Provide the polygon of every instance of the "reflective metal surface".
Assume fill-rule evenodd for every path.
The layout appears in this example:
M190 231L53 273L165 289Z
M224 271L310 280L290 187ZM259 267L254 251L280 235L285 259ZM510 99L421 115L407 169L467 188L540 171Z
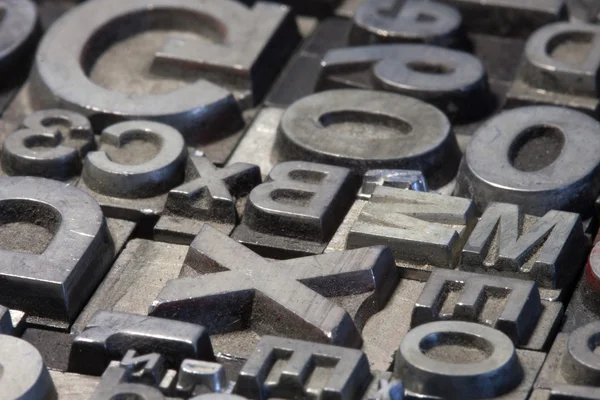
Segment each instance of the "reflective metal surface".
M589 0L0 0L0 303L0 400L32 399L85 400L241 400L245 399L398 400L519 400L600 399L600 90L600 6Z

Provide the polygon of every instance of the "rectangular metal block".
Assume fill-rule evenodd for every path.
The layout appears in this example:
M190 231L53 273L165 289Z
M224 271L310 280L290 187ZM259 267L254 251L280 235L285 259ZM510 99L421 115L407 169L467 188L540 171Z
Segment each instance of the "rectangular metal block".
M282 396L301 396L309 393L316 397L334 396L341 399L349 399L356 398L365 392L372 381L372 377L365 354L358 350L297 340L293 340L270 336L265 336L261 340L241 371L234 388L234 393L253 398L268 398ZM307 370L314 368L318 377L323 381L320 385L312 379L306 382L302 382ZM304 383L301 387L287 383L292 379Z
M569 333L589 323L600 319L600 296L585 284L585 276L582 276L577 284L568 304L565 315L565 320L562 326L561 331L565 333Z
M165 208L153 230L153 239L180 244L190 244L198 233L204 223L210 223L228 235L232 232L237 223L245 205L248 195L253 188L262 182L261 172L258 166L244 162L236 163L223 168L217 168L204 156L190 155L186 167L186 182L170 190L167 197Z
M509 83L513 81L517 73L520 62L525 45L524 39L478 33L471 33L468 36L472 46L472 53L480 59L486 70L492 88L496 83Z
M552 210L541 217L525 214L519 206L506 203L491 203L486 209L471 233L463 248L460 265L462 270L534 280L545 292L544 297L550 300L565 299L573 286L584 261L585 247L585 239L579 214Z
M525 3L517 0L441 0L445 3L457 7L463 16L464 22L469 31L486 33L500 36L527 37L532 31L541 26L549 23L566 19L564 0L533 0Z
M143 315L147 315L149 309L167 282L181 276L195 277L199 274L190 268L182 268L189 247L179 245L136 239L129 242L71 329L74 334L81 332L93 314L97 311L104 310L119 311ZM253 347L257 344L260 336L255 329L251 329L221 333L210 335L217 358L227 361L228 368L238 368ZM359 311L363 303L367 304L371 291L364 294L335 297L335 302L349 310ZM383 367L388 368L394 348L388 347L388 354L384 357L385 361L375 362ZM191 322L192 316L188 319L186 315L191 312L195 313L198 309L189 310L182 303L180 317ZM405 311L414 303L405 301ZM298 266L295 270L302 273L302 268ZM221 308L227 307L227 303L222 303ZM409 287L412 281L407 281Z
M560 333L557 337L535 382L535 389L543 389L551 391L550 399L597 399L600 395L600 389L596 378L600 363L597 355L594 351L594 338L600 331L600 326L596 321L570 333Z
M142 239L132 239L126 246L71 328L71 332L76 334L81 332L95 312L102 310L119 311L142 315L147 315L148 309L167 281L178 277L188 246L156 242Z
M59 371L50 368L49 372L58 394L58 399L63 400L75 400L90 399L100 380L98 377Z
M410 316L417 301L425 285L424 282L407 279L401 279L392 295L383 309L372 316L366 323L362 332L364 342L362 348L369 360L372 369L386 371L392 367L396 352L405 335L410 329Z
M180 278L167 283L153 304L149 315L200 324L208 328L216 351L244 358L261 335L275 334L294 339L310 339L316 342L359 348L362 342L360 331L369 318L384 307L398 282L398 275L389 249L374 247L279 261L266 260L206 224L194 241L186 257ZM219 266L216 271L212 266Z
M600 54L598 44L600 40L600 28L592 24L570 23L558 23L545 26L532 33L527 41L517 76L507 95L506 107L511 108L527 105L543 104L573 108L596 118L600 112L595 79L600 62ZM571 38L580 38L575 41Z
M24 312L16 310L10 309L1 305L0 306L0 334L6 335L21 336L25 328L26 322L26 316Z
M31 328L26 329L21 338L34 346L41 354L45 364L48 368L59 371L67 371L69 355L71 351L72 344L75 336L68 333Z
M534 389L530 395L528 399L531 400L550 400L551 392L552 391L540 389Z
M516 350L516 353L523 370L524 374L523 380L521 382L515 389L506 394L495 397L493 399L504 400L523 400L528 399L535 379L545 359L545 353L523 350ZM407 390L406 395L407 399L415 399L437 400L441 398L424 395Z
M275 165L263 183L253 188L248 197L241 222L234 230L231 237L264 256L282 259L322 253L352 204L359 185L356 174L347 168L312 162L286 161Z
M226 164L228 166L238 162L245 162L254 164L259 166L264 178L268 173L279 160L275 145L277 128L285 109L274 107L264 107L258 113L256 117L249 126L244 136Z
M327 251L342 248L355 248L374 244L390 246L400 269L402 276L413 279L426 280L433 267L450 268L456 267L461 249L476 221L474 210L471 202L467 199L379 186L375 190L369 201L357 200L329 244Z
M555 385L564 384L568 384L568 383L562 373L562 364L564 355L565 355L569 334L565 333L559 333L556 338L547 356L543 366L535 382L535 389L552 389Z
M37 316L24 314L16 309L11 311L15 332L22 332L25 326L30 327L39 327L57 329L63 331L68 331L70 324L66 321L50 318L44 318ZM104 260L111 265L125 245L126 242L134 230L137 225L133 222L108 218L106 220L108 231L114 245L114 256L112 260Z
M31 94L29 82L25 82L21 88L10 96L10 100L7 104L0 120L0 142L4 142L6 136L17 129L25 117L40 109L33 105L30 98ZM217 165L224 165L236 147L243 136L247 126L244 126L232 132L216 137L213 140L199 145L187 147L190 153L199 152L203 154ZM242 117L246 125L252 120L257 111L257 107L242 111ZM0 95L0 109L2 103ZM99 135L102 132L94 132Z
M335 13L338 16L348 18L352 18L357 9L359 5L363 3L363 0L344 0L336 10Z
M600 101L594 98L566 93L546 91L536 87L531 86L520 78L516 78L508 92L505 107L508 109L526 106L537 105L549 105L563 107L568 107L587 114L595 118L600 114Z
M342 18L329 18L319 23L314 30L292 57L289 62L273 85L263 104L269 107L287 107L295 101L315 91L321 68L320 64L323 57L329 49L346 46L347 39L351 26L351 22Z
M600 22L600 4L595 0L566 0L566 4L568 11L570 20L583 22L596 23Z

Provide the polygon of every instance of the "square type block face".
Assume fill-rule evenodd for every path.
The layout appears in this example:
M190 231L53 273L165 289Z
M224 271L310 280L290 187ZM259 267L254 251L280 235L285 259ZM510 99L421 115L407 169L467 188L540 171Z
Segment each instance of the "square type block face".
M570 299L566 310L564 323L561 328L562 333L570 333L582 326L600 319L600 294L586 283L586 272L580 279Z
M132 221L140 222L146 219L151 219L156 220L162 211L164 207L167 197L167 193L157 196L141 199L127 199L104 195L93 190L88 187L83 180L79 180L77 187L87 192L96 199L101 206L105 214L113 218L125 219Z
M127 244L94 294L73 325L71 330L74 334L81 332L95 313L102 310L124 312L141 315L147 315L148 309L160 291L168 280L177 278L180 273L188 246L137 239L133 239Z
M266 106L285 108L297 100L315 92L321 69L321 61L329 49L347 46L347 40L352 24L351 20L340 18L329 18L319 23L310 37L306 39L300 48L291 59L271 89L265 100Z
M600 357L595 353L593 348L594 338L600 334L600 324L597 320L582 326L570 333L560 333L557 337L535 382L535 388L568 393L582 393L578 388L595 395L600 393L597 377L597 372L600 368ZM588 398L597 398L592 396Z
M600 28L593 24L569 23L564 22L546 25L537 30L527 39L526 50L523 55L517 78L513 83L507 95L507 107L516 107L526 105L545 104L572 108L590 115L595 118L599 111L599 102L597 96L597 86L596 77L600 63L600 51L598 45L600 38Z
M275 165L263 183L255 187L249 194L241 222L235 229L231 236L263 256L273 258L289 258L322 253L353 202L359 185L358 180L353 172L347 168L311 162L289 161Z
M393 373L396 378L403 381L410 395L428 398L447 398L444 392L451 386L454 394L447 397L453 399L472 398L474 393L478 393L480 398L509 399L527 399L536 377L544 361L545 353L523 350L515 350L506 336L492 328L462 321L441 321L419 326L408 332L396 353Z
M58 371L50 368L49 372L57 392L59 399L73 400L82 399L87 399L91 398L101 378L98 377Z
M271 336L264 336L240 372L233 392L251 398L270 398L282 396L296 398L316 397L321 398L331 397L343 399L359 398L371 383L372 376L366 355L359 350ZM311 375L316 378L305 379L307 369L311 371Z
M556 338L548 354L538 377L535 382L535 388L542 389L551 389L555 385L564 384L568 383L563 374L562 367L563 359L567 350L567 346L569 338L569 334L563 333L559 333Z
M540 299L540 292L535 282L518 279L493 276L446 269L434 269L414 306L411 316L411 328L436 321L453 320L463 320L493 327L510 337L516 347L527 350L544 351L550 347L560 323L563 312L563 305L559 302L548 302Z
M72 333L79 334L97 312L105 310L146 316L154 306L165 288L180 281L190 281L189 292L177 289L176 293L184 295L180 300L172 301L176 315L153 315L206 325L199 321L199 315L207 315L208 307L215 306L219 311L230 310L233 314L239 307L244 317L230 325L227 317L211 319L211 340L216 353L230 354L244 360L263 334L271 332L288 310L278 306L267 296L258 293L254 295L254 306L247 310L248 303L242 299L216 295L210 298L221 299L215 303L208 302L200 309L194 295L202 302L202 290L218 290L220 285L202 285L201 279L216 279L222 282L221 289L249 283L248 279L228 279L236 271L226 271L208 274L199 274L190 263L186 261L186 256L194 258L195 251L191 251L189 246L135 239L129 242L73 326ZM268 293L292 286L303 289L299 299L311 300L309 294L321 297L307 286L289 277L294 276L311 283L320 282L324 289L334 284L335 279L352 280L352 287L361 293L340 294L331 298L321 298L337 310L343 309L361 328L370 315L383 308L394 291L398 279L391 255L376 248L352 250L345 254L331 254L301 259L268 262L272 279L260 279L261 288ZM383 340L373 333L368 340L374 345L370 348L375 366L387 369L391 363L391 356L400 342ZM400 301L404 306L404 313L409 312L419 291L413 291L412 302ZM293 336L298 333L288 332L288 325L274 332L281 336ZM285 289L276 298L285 303ZM224 241L229 240L237 246L244 247L221 234ZM399 290L399 296L407 296L407 289ZM334 272L335 276L328 276L324 268ZM287 278L282 286L282 274ZM257 264L252 262L252 268L256 268ZM376 329L376 324L367 330ZM189 299L185 293L191 293ZM324 293L320 288L314 288Z
M2 243L0 273L2 280L0 300L6 307L18 309L27 313L29 322L63 328L73 321L110 265L114 256L116 237L112 237L100 208L92 198L83 192L57 181L27 177L3 178L3 184L0 190L0 205L3 222L0 237Z
M486 70L489 81L492 87L497 83L502 83L507 84L512 82L517 74L520 62L526 41L523 39L477 33L473 33L468 35L473 48L473 53L483 64Z
M355 217L345 240L345 248L358 248L369 245L385 245L391 248L402 274L412 279L426 280L433 267L444 268L456 268L463 244L476 221L473 203L467 199L381 186L376 188L370 200L356 205L349 213L350 218ZM343 223L333 239L336 243L340 241L340 230L346 231L349 224ZM362 205L360 211L356 210Z
M532 400L560 400L564 399L583 400L596 400L600 399L600 388L588 386L568 385L557 385L554 389L550 390L540 389L534 389L529 399Z
M529 394L534 383L536 377L544 361L545 355L542 353L523 350L517 350L516 353L524 372L524 376L520 384L512 391L500 396L494 397L495 400L523 400L530 399ZM407 392L418 398L432 399L437 399L440 397L433 397L423 396L422 394L409 391Z
M531 86L521 78L517 77L510 88L506 96L506 102L505 107L509 109L513 108L536 105L547 105L572 108L596 118L600 112L600 101L597 99L580 95L550 91Z

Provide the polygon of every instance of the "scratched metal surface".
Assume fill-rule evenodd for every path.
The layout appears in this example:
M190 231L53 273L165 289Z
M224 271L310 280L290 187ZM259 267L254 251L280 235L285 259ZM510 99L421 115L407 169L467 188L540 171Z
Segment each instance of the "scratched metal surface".
M600 246L597 234L600 187L600 2L589 0L0 0L0 367L0 400L30 399L161 400L321 399L326 400L506 399L511 400L600 399Z

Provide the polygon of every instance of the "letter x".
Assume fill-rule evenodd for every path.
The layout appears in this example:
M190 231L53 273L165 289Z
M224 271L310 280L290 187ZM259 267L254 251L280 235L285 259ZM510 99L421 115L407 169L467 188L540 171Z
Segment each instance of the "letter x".
M277 335L351 347L360 347L362 340L359 331L348 312L327 298L373 292L366 301L374 303L363 308L376 311L383 307L394 290L399 278L391 251L386 247L378 246L273 262L263 258L206 223L191 245L184 263L202 275L172 280L168 282L150 308L150 314L202 324L213 334L245 329L251 326L257 333Z
M170 191L165 206L167 214L184 216L188 218L199 219L209 218L223 222L236 224L235 197L247 193L261 181L260 168L256 165L245 163L236 163L221 169L216 168L208 159L202 156L190 156L192 173L196 178Z

